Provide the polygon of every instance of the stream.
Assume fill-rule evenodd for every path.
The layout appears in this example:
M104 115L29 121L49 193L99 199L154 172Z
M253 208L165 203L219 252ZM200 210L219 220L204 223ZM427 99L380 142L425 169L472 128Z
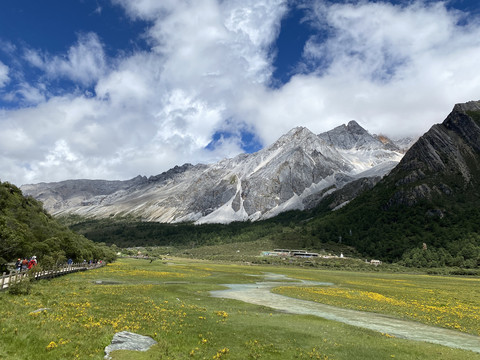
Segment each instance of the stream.
M296 285L303 286L331 286L333 283L325 283L292 279L282 275L269 273L264 275L264 280L253 284L224 284L229 289L213 291L210 294L214 297L238 300L253 304L266 306L279 311L293 314L312 315L388 334L404 339L427 342L480 353L480 337L451 330L427 325L412 321L397 319L387 315L340 308L311 301L303 300L272 293L270 290L275 287Z

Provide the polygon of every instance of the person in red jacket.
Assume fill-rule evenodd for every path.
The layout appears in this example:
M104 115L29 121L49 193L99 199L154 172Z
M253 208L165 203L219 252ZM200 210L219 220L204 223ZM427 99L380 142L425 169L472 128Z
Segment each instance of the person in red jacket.
M33 256L29 262L28 264L28 268L29 270L37 264L36 257L37 256Z

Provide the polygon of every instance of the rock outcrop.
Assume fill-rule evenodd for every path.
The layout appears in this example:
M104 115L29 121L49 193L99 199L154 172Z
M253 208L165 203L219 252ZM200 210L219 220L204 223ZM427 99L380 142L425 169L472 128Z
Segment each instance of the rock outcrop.
M396 189L389 202L389 206L400 204L412 206L423 200L431 200L437 197L450 196L470 189L472 195L476 194L480 180L480 101L473 101L463 104L457 104L442 124L435 125L416 142L405 155L402 160L388 178L393 181Z
M117 350L147 351L152 346L158 343L150 337L137 334L125 331L115 334L110 345L105 348L105 355L104 359L111 359L110 353Z

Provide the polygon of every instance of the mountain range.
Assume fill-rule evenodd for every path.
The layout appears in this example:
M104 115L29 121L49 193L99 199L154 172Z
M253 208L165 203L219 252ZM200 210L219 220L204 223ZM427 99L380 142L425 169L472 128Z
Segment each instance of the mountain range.
M213 244L267 241L278 247L291 247L316 250L340 248L350 253L390 261L413 267L459 267L472 269L480 267L480 100L457 104L443 122L435 125L415 142L404 155L400 142L370 134L354 121L317 136L304 128L294 128L269 147L253 154L245 154L210 165L184 165L150 178L138 177L128 181L73 180L58 183L29 185L23 189L45 202L55 214L81 214L81 219L73 219L75 229L97 242L117 243L123 246L178 245L193 247ZM164 224L186 221L201 223L226 223L237 220L253 220L228 225L212 224L193 226L187 224ZM133 215L134 220L119 221L126 215Z
M139 220L169 223L187 222L204 223L229 223L235 221L254 221L269 218L288 210L303 210L315 207L324 197L349 185L338 206L343 206L366 187L370 188L398 164L411 140L393 141L384 136L372 135L355 121L351 121L346 125L341 125L330 131L316 135L304 127L294 128L271 145L253 154L244 154L209 165L200 164L196 165L188 164L177 166L161 174L149 177L141 176L125 181L89 180L68 180L59 182L24 185L20 188L24 193L42 201L46 210L56 216L74 214L92 218L103 218L131 216Z

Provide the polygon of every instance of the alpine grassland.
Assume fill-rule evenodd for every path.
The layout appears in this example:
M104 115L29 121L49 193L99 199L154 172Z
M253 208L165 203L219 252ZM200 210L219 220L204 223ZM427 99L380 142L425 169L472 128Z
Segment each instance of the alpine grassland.
M480 354L419 341L411 341L313 316L281 313L267 307L211 296L210 291L225 289L224 284L253 284L265 273L285 274L291 278L334 283L324 295L318 286L310 288L281 287L274 291L315 301L323 301L339 306L385 313L395 317L408 318L436 326L444 326L473 334L479 333L479 302L480 278L471 278L354 272L273 266L256 266L174 258L153 261L140 259L121 259L102 268L33 283L29 295L13 295L7 292L0 293L0 359L103 359L105 347L110 344L114 334L125 330L152 337L159 342L144 353L122 350L111 353L112 359L377 359L480 359Z
M420 322L430 325L453 329L480 336L480 301L477 296L480 289L480 279L423 275L357 273L354 278L346 279L344 274L340 272L336 273L331 272L323 274L324 279L339 285L331 287L293 287L287 286L276 288L275 292L280 294L318 302L344 308L385 314Z

